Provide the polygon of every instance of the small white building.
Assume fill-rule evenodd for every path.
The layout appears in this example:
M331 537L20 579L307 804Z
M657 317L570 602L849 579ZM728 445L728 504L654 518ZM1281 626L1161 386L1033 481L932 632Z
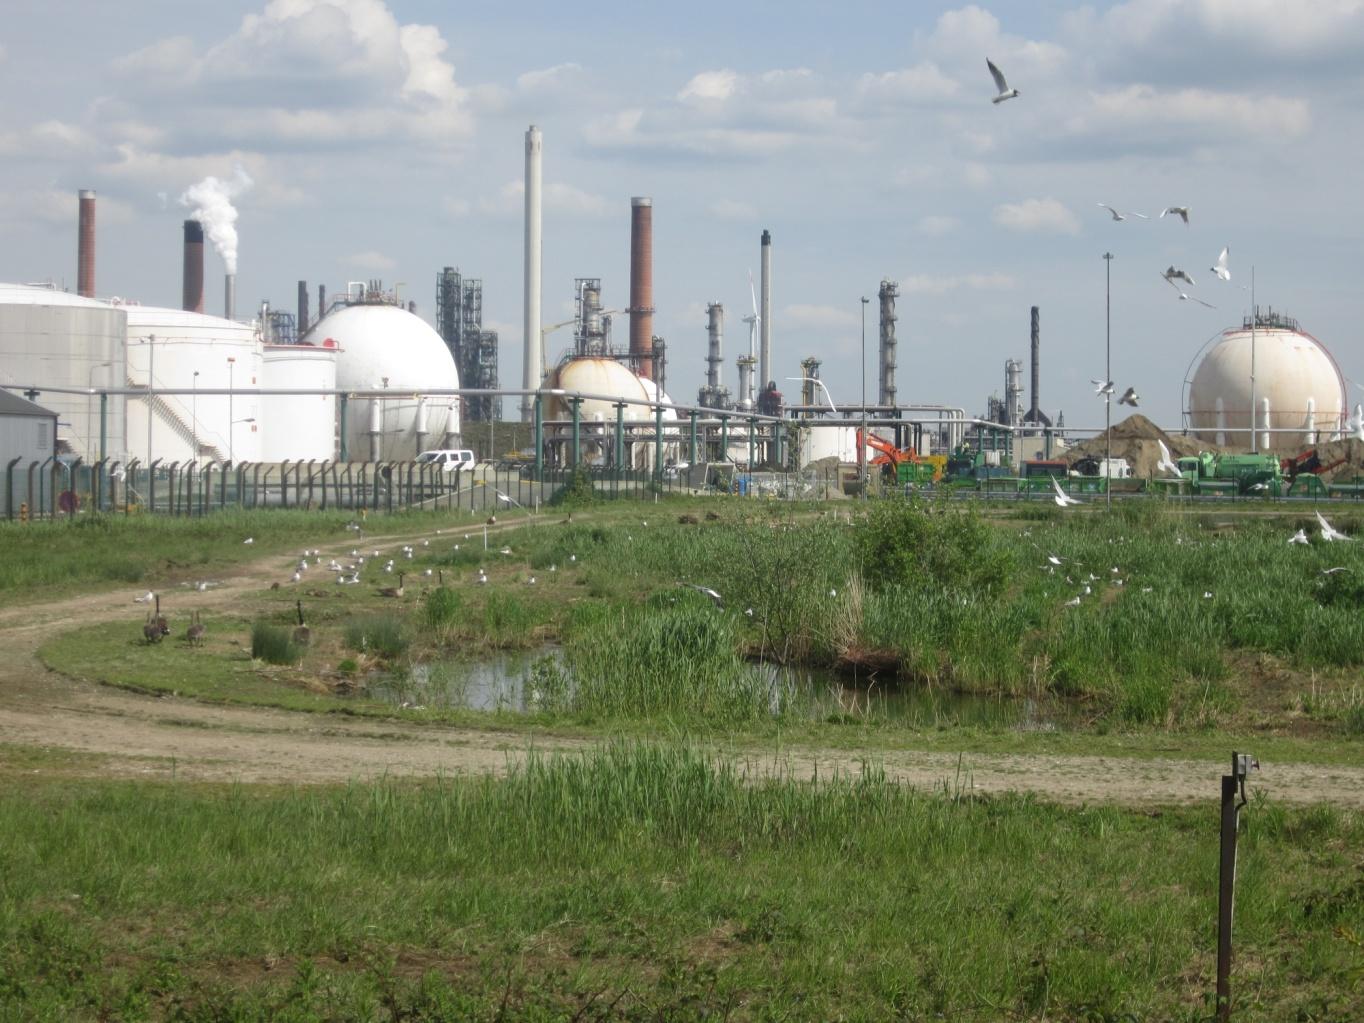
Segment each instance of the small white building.
M33 462L43 463L56 456L57 414L9 391L0 390L0 471L6 471L9 478L9 490L5 500L5 513L7 517L17 515L20 503L26 500L28 471Z

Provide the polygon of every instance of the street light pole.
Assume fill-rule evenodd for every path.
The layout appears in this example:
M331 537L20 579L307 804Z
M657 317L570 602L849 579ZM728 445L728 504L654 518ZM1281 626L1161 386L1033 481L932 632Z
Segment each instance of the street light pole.
M865 296L861 296L861 425L858 449L858 459L862 496L866 498L867 482L866 459L867 425L866 392L866 365L865 350L866 328L866 312L869 299Z
M235 466L234 445L233 394L233 388L235 357L229 356L227 360L229 375L229 464Z
M197 379L200 374L199 370L193 371L192 385L193 389L192 394L192 460L197 463L199 453L199 449L197 441Z
M1111 370L1111 262L1114 257L1111 252L1106 252L1103 257L1106 264L1106 361L1105 378L1106 390L1105 397L1106 447L1105 470L1105 489L1107 510L1111 511L1111 474L1112 470L1111 457L1111 405L1113 386Z

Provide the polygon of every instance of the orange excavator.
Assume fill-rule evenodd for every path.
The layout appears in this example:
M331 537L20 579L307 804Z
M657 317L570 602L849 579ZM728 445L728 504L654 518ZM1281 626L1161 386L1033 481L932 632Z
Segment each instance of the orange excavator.
M860 448L863 444L879 453L868 460L869 466L880 466L884 475L894 481L924 483L939 481L943 475L945 459L919 456L913 447L898 448L877 435L869 433L864 438L860 427L855 434Z

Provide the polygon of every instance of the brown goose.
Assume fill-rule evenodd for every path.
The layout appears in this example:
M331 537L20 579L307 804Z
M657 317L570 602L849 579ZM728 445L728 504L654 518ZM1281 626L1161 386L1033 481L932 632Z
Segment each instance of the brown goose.
M159 593L155 597L155 617L154 621L159 629L162 636L166 636L170 634L169 626L166 617L161 614L160 610Z
M193 614L191 623L187 629L186 636L187 641L192 645L201 645L206 632L206 628L202 623L200 619L200 613L196 610Z
M404 584L403 586L404 573L399 573L399 579L397 587L389 587L383 588L378 591L378 595L382 597L395 598L401 598L404 593Z
M292 637L295 644L306 646L310 644L311 636L310 628L304 623L304 617L301 606L301 600L296 601L298 623L297 627L294 629Z
M161 628L154 619L152 613L148 612L143 628L143 635L146 642L150 644L157 643L161 640L162 636Z

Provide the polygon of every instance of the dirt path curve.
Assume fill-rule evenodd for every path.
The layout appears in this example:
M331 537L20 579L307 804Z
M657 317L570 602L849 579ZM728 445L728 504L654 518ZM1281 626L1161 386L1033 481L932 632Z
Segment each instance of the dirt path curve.
M503 770L529 750L571 751L591 744L581 739L201 703L179 698L145 696L68 678L43 668L35 653L46 637L81 624L140 616L129 592L111 591L0 611L0 744L97 755L97 760L62 766L63 774L85 770L100 777L175 777L194 780L275 783L314 783ZM1225 768L1221 762L1076 756L891 751L875 755L889 777L922 788L985 792L1020 791L1067 803L1167 804L1208 800ZM1252 784L1277 799L1293 802L1327 802L1364 809L1364 767L1273 764ZM786 772L798 777L858 772L863 758L845 751L784 748L780 754L751 750L745 761L754 773ZM250 563L195 600L207 611L233 610L281 574L291 555L277 555ZM371 540L385 550L433 533Z

